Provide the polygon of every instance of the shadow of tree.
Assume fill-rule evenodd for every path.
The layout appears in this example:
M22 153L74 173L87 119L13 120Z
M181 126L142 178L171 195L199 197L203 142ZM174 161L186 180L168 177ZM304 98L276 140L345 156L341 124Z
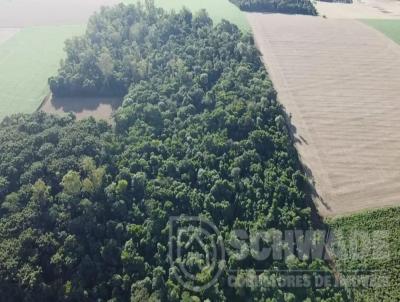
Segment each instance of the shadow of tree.
M79 113L85 111L94 111L98 109L102 105L106 105L111 106L113 111L117 109L122 103L122 98L104 97L67 97L69 98L63 97L64 98L53 97L50 102L53 107L57 110L61 110L65 112Z
M306 187L303 188L306 195L306 200L307 204L311 209L311 218L313 227L320 229L326 229L327 227L319 213L314 200L318 199L321 203L328 211L332 210L330 206L326 203L324 199L318 192L316 188L315 179L312 170L304 163L302 161L298 152L296 152L300 166L299 168L303 173L306 177L307 181ZM283 108L284 116L290 137L294 145L298 143L299 144L308 144L307 140L297 133L297 129L295 125L293 125L290 113L289 116L285 108Z

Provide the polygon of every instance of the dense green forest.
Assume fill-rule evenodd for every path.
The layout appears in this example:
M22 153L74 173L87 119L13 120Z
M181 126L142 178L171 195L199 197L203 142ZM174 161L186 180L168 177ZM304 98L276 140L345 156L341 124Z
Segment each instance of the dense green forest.
M317 12L311 1L307 0L229 0L236 5L242 10L246 11L261 12L270 12L290 14L296 14L317 15Z
M222 275L213 287L199 292L189 292L176 279L177 262L172 267L168 261L168 221L170 216L188 215L205 217L216 224L224 239L228 239L233 228L250 230L311 228L311 213L305 192L305 180L285 122L282 108L250 36L241 32L237 27L225 21L215 26L204 11L194 15L186 10L176 13L167 13L147 1L146 5L117 6L105 9L91 18L86 34L66 43L67 58L62 64L58 76L48 80L55 95L125 95L124 103L115 115L115 126L92 119L76 122L73 116L57 117L39 113L7 117L0 126L0 301L294 301L346 301L345 295L337 288L233 287L227 285L227 271L256 269L278 278L281 270L330 270L324 262L300 259L294 254L281 261L268 260L261 263L250 257L239 261L233 257L227 259ZM181 260L196 270L202 261L194 251ZM208 280L211 276L199 269L198 279L191 282Z

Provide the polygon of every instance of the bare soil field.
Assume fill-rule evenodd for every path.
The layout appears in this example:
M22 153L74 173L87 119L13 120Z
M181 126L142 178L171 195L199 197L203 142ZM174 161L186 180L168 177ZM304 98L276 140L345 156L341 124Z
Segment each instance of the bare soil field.
M16 34L19 30L18 28L0 28L0 45L4 42L6 41Z
M78 121L85 118L92 117L99 120L102 119L111 122L113 112L121 105L122 99L112 98L53 98L50 94L44 101L40 109L41 110L47 113L54 114L61 114L73 113L76 117Z
M364 18L369 19L400 19L400 1L396 0L352 0L355 1L351 4L337 3L333 3L318 1L315 5L319 15L329 17L327 18L348 19L360 19Z
M315 202L320 213L325 217L357 212L364 209L400 205L400 47L381 33L356 20L338 20L304 16L292 16L252 13L246 15L254 33L255 39L278 92L280 102L284 105L291 118L297 148L307 171L315 183Z
M61 0L2 0L0 3L0 27L20 27L37 26L60 25L66 25L85 24L90 16L102 6L113 5L122 2L118 0L67 0L69 1Z

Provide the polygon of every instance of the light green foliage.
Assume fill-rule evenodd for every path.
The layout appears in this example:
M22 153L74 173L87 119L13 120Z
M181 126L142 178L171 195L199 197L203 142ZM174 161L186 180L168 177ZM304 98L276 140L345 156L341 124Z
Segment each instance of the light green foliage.
M50 76L56 73L60 61L64 56L63 48L66 39L82 33L85 26L50 26L48 27L35 27L23 29L12 38L4 43L0 45L0 120L6 116L15 113L32 113L37 109L44 98L49 92L47 80Z
M126 191L128 187L128 182L125 180L122 180L118 181L116 188L117 193L120 194L124 194Z
M79 173L74 171L69 171L63 178L61 184L63 186L64 190L65 193L71 195L76 195L80 193L82 186Z
M361 21L381 32L394 41L399 44L400 44L400 20L391 20L371 19L365 19Z
M336 243L341 250L347 253L339 253L343 256L336 258L336 265L338 270L346 272L351 271L363 271L366 275L370 274L376 278L378 287L366 289L354 289L354 302L369 302L382 301L387 302L400 301L400 293L399 289L400 279L400 269L399 265L400 261L400 208L390 208L386 209L377 210L340 218L329 221L330 226L338 238ZM374 238L374 232L378 231L383 235L378 238ZM357 251L357 257L353 257L351 251ZM389 283L386 287L386 280L381 277L388 278ZM353 239L358 237L357 244Z

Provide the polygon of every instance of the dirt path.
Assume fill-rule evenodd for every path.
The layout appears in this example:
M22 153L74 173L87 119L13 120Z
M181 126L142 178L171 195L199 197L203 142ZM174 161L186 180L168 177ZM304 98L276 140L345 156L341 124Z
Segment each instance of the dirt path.
M335 216L367 209L400 204L400 47L382 34L355 20L335 20L304 16L290 16L253 13L247 15L255 36L256 42L263 55L281 102L292 116L292 122L296 129L296 144L303 162L311 172L315 181L317 195L315 199L319 212L324 216Z

